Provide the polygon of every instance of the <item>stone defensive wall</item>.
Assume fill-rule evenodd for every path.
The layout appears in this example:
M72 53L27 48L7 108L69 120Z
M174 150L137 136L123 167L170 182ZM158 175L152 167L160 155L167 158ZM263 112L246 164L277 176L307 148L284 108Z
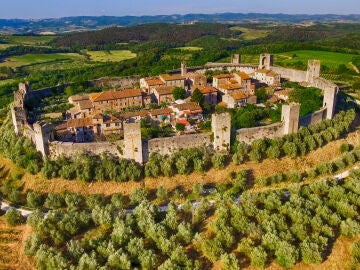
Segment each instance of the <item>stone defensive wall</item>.
M140 78L139 76L134 76L130 77L106 77L90 81L89 82L90 85L96 87L102 87L125 88L129 88L133 87L134 84L139 82Z
M119 157L124 157L124 154L120 152L122 152L124 148L124 141L120 140L115 142L96 142L82 143L64 142L54 141L49 143L49 150L51 159L61 156L59 155L65 155L66 157L70 157L78 153L90 153L95 155L99 155L102 153L108 153L111 155Z
M306 80L307 72L305 71L298 70L280 67L271 66L271 70L272 70L277 73L280 74L281 78L284 78L291 81L296 82L305 82Z
M211 133L205 133L203 134L199 134L183 135L171 137L164 138L160 138L152 139L148 141L148 151L149 157L153 153L158 153L162 155L169 155L181 149L201 146L206 145L211 145Z
M267 138L274 139L274 138L283 136L284 132L284 126L283 122L278 122L280 123L275 123L270 125L258 127L250 128L245 128L237 130L236 131L236 139L241 142L244 142L248 144L251 144L254 140L263 138Z
M334 83L323 78L319 77L320 78L315 78L313 82L308 85L308 86L313 87L320 88L318 89L325 90L330 88L334 89L338 89L338 86Z
M326 115L327 109L328 108L324 107L319 110L311 114L309 114L300 118L299 122L299 126L302 127L304 127L318 123L326 119Z

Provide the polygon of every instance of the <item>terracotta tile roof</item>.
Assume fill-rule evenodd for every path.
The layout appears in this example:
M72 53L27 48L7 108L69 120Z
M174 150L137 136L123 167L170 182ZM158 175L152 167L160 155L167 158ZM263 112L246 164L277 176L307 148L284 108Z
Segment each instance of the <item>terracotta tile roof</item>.
M177 121L178 124L182 124L186 126L190 126L190 123L185 119L181 119Z
M115 123L119 123L122 121L116 117L112 115L107 115L109 116L105 116L104 119L104 123L107 124Z
M75 114L81 113L81 112L78 106L76 106L71 108L67 111L72 115L76 115Z
M176 108L180 111L185 111L187 110L191 112L201 112L203 111L200 105L195 102L187 102L189 103L177 104L176 104L172 106Z
M237 90L241 88L241 85L237 83L238 84L222 84L218 85L219 90L220 89L231 90Z
M271 96L268 100L269 102L274 103L279 101L278 97L275 96Z
M118 90L120 91L114 90L112 90L99 93L93 94L90 95L90 99L94 102L105 101L114 100L132 97L141 97L142 95L141 90L139 89L125 89L123 90Z
M173 111L173 110L169 108L164 108L162 109L155 109L150 111L150 113L152 116L165 115L169 115L174 112Z
M259 69L254 72L258 73L262 73L267 74L269 71L270 73L270 70L264 69Z
M233 78L233 74L219 74L221 75L217 75L213 76L213 78L220 79L224 79L229 78L227 79Z
M168 95L172 94L173 91L175 87L173 86L157 86L159 87L155 87L154 90L156 90L159 95Z
M250 96L242 92L234 92L236 93L231 93L230 96L231 96L236 100L246 99Z
M92 120L92 118L88 117L86 118L81 118L69 119L66 123L67 128L74 128L85 127L92 126L93 125Z
M181 74L162 74L158 76L164 81L168 81L181 80L185 80L185 77L180 75Z
M260 69L255 72L257 73L262 73L267 75L265 76L271 77L275 77L279 75L273 71L265 69Z
M121 115L122 118L127 119L133 117L143 117L147 116L149 112L146 110L142 110L140 111L131 112L123 113Z
M251 77L247 74L244 72L239 72L235 74L238 75L241 79L246 80L251 79Z
M216 93L217 91L217 89L211 86L198 86L195 88L198 88L202 94Z
M278 74L272 71L271 70L268 74L267 72L267 76L271 77L275 77L279 75Z
M89 100L81 100L83 101L79 101L78 104L80 110L90 109L93 108L93 103Z
M90 116L94 119L103 119L103 115L101 113L97 113L97 114Z
M274 94L276 96L284 96L289 97L290 93L292 89L291 88L287 88L283 90L275 91Z
M164 85L164 82L158 77L146 77L148 78L144 78L144 79L148 85L149 86Z
M70 99L73 103L85 100L89 100L89 95L85 94L82 94L78 95L74 95L69 97L69 101Z

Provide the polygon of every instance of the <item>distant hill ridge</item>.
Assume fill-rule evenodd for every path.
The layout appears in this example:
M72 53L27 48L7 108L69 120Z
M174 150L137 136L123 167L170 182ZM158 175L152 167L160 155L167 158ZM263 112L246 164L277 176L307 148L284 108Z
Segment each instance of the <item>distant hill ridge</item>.
M299 23L311 21L320 22L349 21L356 21L360 22L360 14L343 15L329 14L310 15L302 14L293 15L289 14L243 13L223 13L219 14L188 14L182 15L178 14L168 15L142 16L84 16L41 19L0 19L0 33L16 33L16 34L49 32L60 33L71 31L76 31L93 30L115 25L120 26L132 26L149 23L180 23L203 22L218 22L222 23L243 22L266 22L289 23Z

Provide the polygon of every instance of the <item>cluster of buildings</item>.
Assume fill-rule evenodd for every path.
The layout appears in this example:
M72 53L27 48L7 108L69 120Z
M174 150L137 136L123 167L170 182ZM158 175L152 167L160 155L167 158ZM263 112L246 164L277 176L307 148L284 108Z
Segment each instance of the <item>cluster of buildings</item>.
M213 83L208 83L205 75L201 73L189 72L183 62L180 74L162 74L154 77L140 78L140 89L109 90L97 93L69 96L69 102L75 106L66 112L66 121L55 128L60 140L80 142L93 140L95 136L107 135L115 133L121 135L123 131L123 122L135 122L147 117L155 125L165 124L175 126L179 123L185 125L185 132L191 133L196 131L194 125L203 119L203 110L199 104L190 101L192 94L196 88L203 94L204 102L210 105L219 105L230 108L236 108L251 104L256 104L255 90L262 86L270 86L276 88L280 86L280 75L261 67L250 74L244 72L226 73L213 76ZM173 92L176 87L186 90L187 98L183 100L174 100ZM150 104L157 104L161 109L148 109ZM278 98L274 96L274 101L280 100L282 96Z

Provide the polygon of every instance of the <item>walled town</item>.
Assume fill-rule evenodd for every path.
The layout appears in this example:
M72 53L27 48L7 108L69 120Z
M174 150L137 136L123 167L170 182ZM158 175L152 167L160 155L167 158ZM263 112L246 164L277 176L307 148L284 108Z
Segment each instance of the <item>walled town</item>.
M209 63L202 67L189 68L183 62L180 70L154 77L141 78L139 82L140 88L136 89L108 90L103 92L70 96L68 102L74 106L67 111L64 122L55 126L39 121L31 123L24 105L28 99L35 95L45 95L39 90L33 91L28 83L20 83L18 91L14 93L15 101L12 111L13 124L16 134L28 136L44 156L56 157L62 154L69 155L78 152L87 152L96 154L107 152L113 155L134 160L142 164L147 161L152 153L168 154L180 149L204 145L212 146L215 151L229 150L232 129L230 115L226 113L212 115L211 122L212 134L201 130L199 124L204 120L202 107L196 102L192 101L192 94L199 90L202 95L204 102L210 105L217 105L229 108L237 108L250 104L257 104L255 90L263 86L274 92L269 101L283 101L281 122L270 125L236 130L236 139L248 143L259 138L273 138L296 132L300 126L307 126L333 117L338 89L337 85L320 77L320 61L309 59L307 72L273 66L273 54L261 54L258 66L241 63L241 55L232 55L231 63ZM287 104L290 88L282 89L281 84L282 79L299 83L303 86L320 88L324 93L323 108L300 119L300 104L293 103ZM151 125L172 127L177 134L171 137L150 139L145 142L141 135L141 122L145 118ZM96 138L110 134L119 135L119 139L112 142L95 140ZM221 74L212 76L212 83L208 83L205 74L207 70L217 71ZM184 92L180 98L175 100L174 93L177 89ZM152 104L160 104L161 108L151 109ZM128 111L129 107L137 110Z

